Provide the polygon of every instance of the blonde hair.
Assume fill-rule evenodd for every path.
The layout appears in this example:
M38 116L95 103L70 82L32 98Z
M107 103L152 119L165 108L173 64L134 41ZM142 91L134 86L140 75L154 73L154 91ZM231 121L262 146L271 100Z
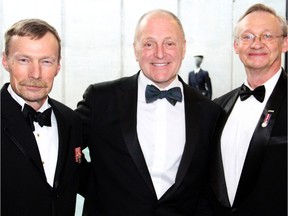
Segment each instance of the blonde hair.
M58 55L58 61L60 61L61 57L61 40L59 35L55 28L46 22L42 20L38 19L24 19L17 22L10 27L6 32L4 36L5 40L5 53L8 57L9 53L10 43L12 37L16 35L16 36L25 37L29 37L32 39L37 39L43 37L47 32L51 32L55 37L57 39L59 48Z
M259 11L266 12L271 14L276 17L279 21L280 26L282 30L282 35L285 37L287 37L287 20L283 17L279 16L274 9L263 4L257 3L259 4L255 4L248 8L248 9L239 19L235 27L234 34L235 37L238 32L240 22L248 15L254 12Z

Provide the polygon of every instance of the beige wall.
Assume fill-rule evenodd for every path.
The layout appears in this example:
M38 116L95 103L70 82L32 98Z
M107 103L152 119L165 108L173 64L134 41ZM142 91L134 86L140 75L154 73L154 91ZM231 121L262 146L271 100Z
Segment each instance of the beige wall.
M212 80L213 98L221 95L242 83L244 76L243 68L232 48L232 31L235 21L250 5L259 1L253 0L223 0L219 1L209 0L129 0L52 0L48 1L40 0L0 0L0 16L1 50L3 50L3 35L6 29L19 19L36 17L44 19L56 27L62 37L63 45L63 55L61 72L56 79L51 96L63 102L72 108L76 107L77 102L81 100L83 92L89 84L131 75L138 71L139 67L135 60L132 47L134 30L137 21L143 13L151 9L160 8L168 9L178 15L182 22L186 33L187 45L187 52L180 71L182 78L187 81L188 74L194 67L193 55L202 53L205 57L202 67L209 71ZM284 16L286 0L266 0L260 1L271 6ZM9 80L8 73L0 66L0 85Z

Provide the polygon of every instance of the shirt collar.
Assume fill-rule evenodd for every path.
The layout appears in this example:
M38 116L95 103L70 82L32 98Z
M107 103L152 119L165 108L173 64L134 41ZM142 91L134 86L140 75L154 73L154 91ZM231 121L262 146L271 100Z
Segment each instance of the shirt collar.
M172 83L165 88L164 89L160 89L155 83L146 77L142 71L141 71L139 75L138 82L139 82L139 86L141 86L145 88L146 88L147 85L152 85L150 84L154 85L161 90L167 90L174 87L178 87L182 88L182 85L178 78L178 76L176 76Z
M268 101L267 100L270 96L281 74L282 70L282 68L280 68L277 73L276 73L268 80L263 84L265 87L265 97L264 101ZM250 88L251 89L252 89L248 83L247 79L246 77L244 84Z

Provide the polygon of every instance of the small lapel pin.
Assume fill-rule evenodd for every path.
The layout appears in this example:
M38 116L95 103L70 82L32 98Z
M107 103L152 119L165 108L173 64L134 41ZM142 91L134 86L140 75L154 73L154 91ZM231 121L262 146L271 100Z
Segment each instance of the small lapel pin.
M80 164L81 163L81 159L82 155L81 147L78 147L74 149L75 157L75 162Z
M266 115L262 124L261 125L263 128L267 126L271 118L272 113L274 113L274 110L268 110L268 111Z

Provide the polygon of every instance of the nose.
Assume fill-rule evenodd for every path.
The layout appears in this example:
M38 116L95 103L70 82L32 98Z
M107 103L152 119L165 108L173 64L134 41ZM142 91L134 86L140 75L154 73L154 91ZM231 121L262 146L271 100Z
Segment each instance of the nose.
M166 51L165 53L165 49L164 46L158 45L157 44L155 54L157 58L162 59L165 55Z
M255 36L255 37L252 43L251 42L251 47L256 48L262 48L264 45L264 43L262 42L260 37Z
M41 67L39 63L37 62L33 62L30 66L29 70L29 74L30 78L36 79L40 79L41 77Z

